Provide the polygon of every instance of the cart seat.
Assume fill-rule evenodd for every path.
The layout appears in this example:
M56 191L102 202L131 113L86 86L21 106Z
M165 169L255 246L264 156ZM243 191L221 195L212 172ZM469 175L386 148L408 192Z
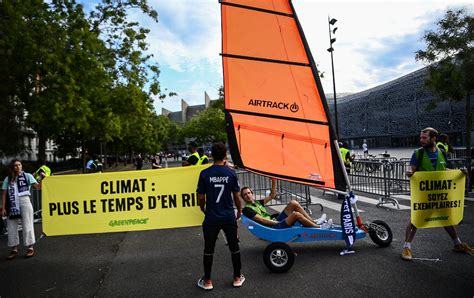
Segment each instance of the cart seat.
M331 229L323 229L311 227L304 227L300 224L284 229L276 229L261 224L243 215L241 216L242 224L255 236L261 239L272 242L303 242L310 241L333 240L343 240L343 234L340 226L336 226ZM356 239L363 238L366 233L359 229L356 232Z

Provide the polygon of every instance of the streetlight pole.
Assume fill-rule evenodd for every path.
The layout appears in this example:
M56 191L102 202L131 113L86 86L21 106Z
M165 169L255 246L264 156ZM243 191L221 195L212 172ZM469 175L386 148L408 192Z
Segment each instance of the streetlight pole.
M334 25L337 21L337 20L333 18L331 19L328 15L328 26L329 32L330 48L326 51L330 52L331 58L332 71L333 85L334 107L335 121L335 125L336 135L339 140L338 124L337 103L336 95L335 76L334 68L333 53L334 51L333 44L336 40L336 38L332 38L332 34L336 33L337 27L331 30L331 26L335 26Z

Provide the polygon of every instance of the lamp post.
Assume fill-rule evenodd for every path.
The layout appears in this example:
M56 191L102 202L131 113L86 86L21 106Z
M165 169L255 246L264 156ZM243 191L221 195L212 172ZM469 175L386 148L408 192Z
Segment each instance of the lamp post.
M330 39L330 48L327 49L328 52L330 52L331 58L332 71L333 85L334 107L335 121L335 125L336 135L339 140L338 125L338 120L337 107L336 96L335 75L334 68L333 53L334 51L333 44L336 40L337 39L332 37L332 34L336 34L335 33L338 28L334 26L337 21L334 17L331 19L328 15L329 41ZM333 29L331 28L334 27Z

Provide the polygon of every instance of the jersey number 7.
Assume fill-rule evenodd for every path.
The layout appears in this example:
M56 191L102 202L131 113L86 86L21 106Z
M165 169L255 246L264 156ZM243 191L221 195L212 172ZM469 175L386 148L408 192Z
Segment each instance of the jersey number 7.
M223 184L214 184L215 189L216 188L220 188L219 193L217 198L216 203L219 203L220 200L224 191L225 185Z

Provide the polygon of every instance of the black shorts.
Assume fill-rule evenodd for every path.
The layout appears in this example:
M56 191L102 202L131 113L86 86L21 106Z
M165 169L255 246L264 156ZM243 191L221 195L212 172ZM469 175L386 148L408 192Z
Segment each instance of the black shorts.
M220 224L211 225L203 224L202 228L205 242L205 247L204 252L207 254L213 254L216 241L221 228L224 232L229 246L229 248L233 253L239 250L238 238L237 229L238 227L236 222L232 223Z

